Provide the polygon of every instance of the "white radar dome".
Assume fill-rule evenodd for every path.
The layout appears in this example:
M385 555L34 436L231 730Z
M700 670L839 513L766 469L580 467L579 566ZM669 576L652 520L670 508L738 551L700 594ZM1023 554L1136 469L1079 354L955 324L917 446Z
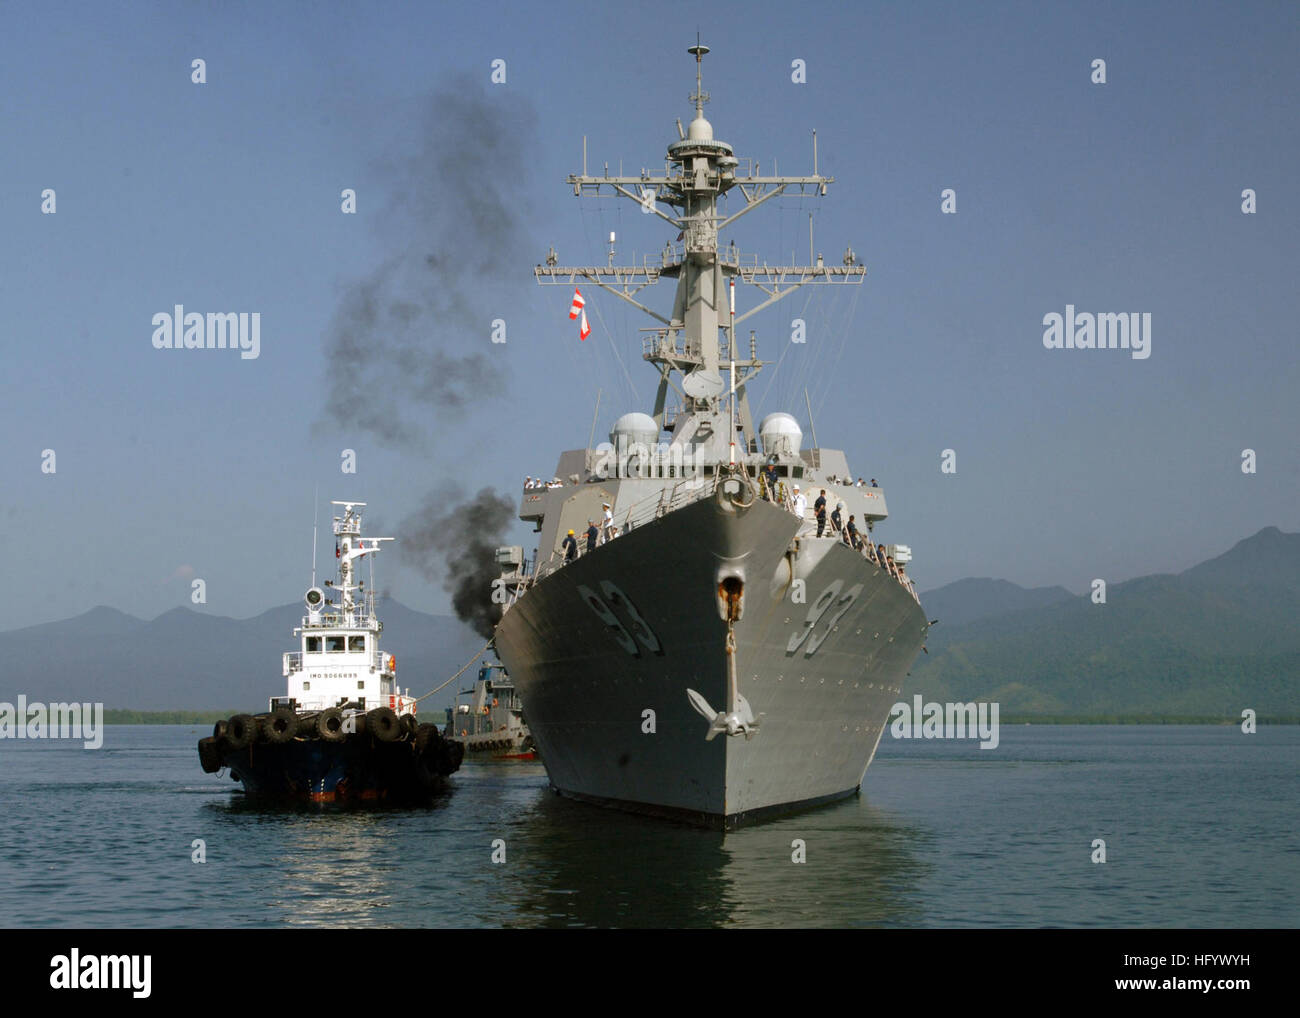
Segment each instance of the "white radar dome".
M616 448L621 446L629 448L637 444L643 444L649 447L655 444L659 435L659 429L654 419L645 413L634 412L623 415L616 421L610 434L610 441Z
M689 123L687 134L688 140L697 141L713 141L713 130L710 122L702 116L698 116Z
M802 430L793 416L783 412L769 414L763 420L760 427L760 435L765 455L777 455L798 456L801 448Z

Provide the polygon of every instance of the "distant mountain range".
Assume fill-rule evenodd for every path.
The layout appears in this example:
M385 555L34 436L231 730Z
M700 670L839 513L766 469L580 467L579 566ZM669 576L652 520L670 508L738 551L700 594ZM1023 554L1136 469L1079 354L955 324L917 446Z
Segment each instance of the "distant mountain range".
M940 619L903 689L937 701L997 701L1007 715L1201 717L1239 718L1241 710L1252 707L1261 717L1300 718L1300 536L1270 527L1239 543L1228 552L1176 575L1153 575L1108 585L1105 605L1058 587L1023 588L1001 579L965 579L921 595L927 617ZM0 701L14 702L20 692L32 700L103 702L107 707L150 711L263 709L269 695L282 693L281 654L295 648L291 630L302 621L303 607L293 603L242 621L178 608L148 622L103 606L72 619L0 633ZM385 651L397 655L399 681L419 696L458 670L484 642L453 617L423 614L388 598L380 604ZM429 702L438 709L474 677L469 673Z
M1090 594L1074 595L1059 587L1024 589L1000 580L963 580L921 595L928 617L940 619L903 690L938 701L999 701L1002 713L1086 716L1136 715L1240 718L1241 710L1252 707L1260 717L1300 718L1300 536L1269 527L1235 545L1230 551L1175 575L1151 575L1107 586L1105 604L1094 604Z
M148 622L107 607L98 607L71 619L0 633L0 701L14 702L20 692L31 700L101 702L107 707L151 711L191 710L264 711L270 695L283 695L282 653L296 649L293 631L306 611L301 603L271 609L253 618L239 620L176 608ZM420 613L392 599L381 599L376 612L385 624L381 647L396 657L399 683L417 696L429 691L460 668L484 641L454 617ZM450 701L456 689L475 678L472 670L429 702L439 708Z
M1062 586L1031 588L1027 589L1005 580L972 578L960 580L921 595L928 618L939 618L945 627L957 627L985 619L1068 600L1076 596Z

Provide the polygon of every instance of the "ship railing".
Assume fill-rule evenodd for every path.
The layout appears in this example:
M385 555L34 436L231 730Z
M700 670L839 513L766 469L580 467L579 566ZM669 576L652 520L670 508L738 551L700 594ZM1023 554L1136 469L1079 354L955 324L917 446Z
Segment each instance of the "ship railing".
M616 524L623 521L618 533L624 533L715 494L718 486L728 477L720 466L713 474L681 479L671 486L666 486L633 503L615 519Z
M553 551L543 560L540 553L531 574L521 583L517 586L514 601L518 599L529 588L539 580L562 566L564 562L563 556L557 551ZM578 551L579 558L584 553L585 540L579 542Z
M562 567L568 561L562 551L553 551L543 561L540 552L531 572L527 573L516 586L514 596L510 603L515 601L530 587L540 579ZM575 560L588 554L586 533L574 535L577 546ZM598 527L601 533L598 538L597 547L606 542L603 529Z
M868 550L873 547L869 533L863 535L860 531L859 538L862 543L859 553L872 564L888 571L888 566L881 567L874 553ZM913 581L908 575L904 574L894 577L910 595L918 605L921 603ZM796 533L796 540L815 538L817 534L815 517L811 523L805 522ZM828 521L821 537L838 540L844 543L843 530L835 530L828 519Z
M678 419L689 412L684 404L681 400L674 399L667 402L664 409L664 430L669 433L674 432Z
M683 479L670 487L665 487L642 498L614 517L615 537L606 537L603 526L598 526L600 534L595 550L617 537L673 511L712 495L721 479L722 473L711 476ZM565 565L567 560L562 550L555 550L543 559L540 551L532 566L513 587L513 593L507 607L513 604L536 582ZM586 534L574 534L578 549L575 560L591 553L587 547Z
M379 624L370 605L363 606L359 605L353 612L331 611L324 611L313 617L309 615L303 617L303 626L315 628L352 628L377 629Z
M696 245L689 245L685 242L667 243L658 254L645 254L641 260L647 269L669 270L678 268L692 252L705 251L716 254L719 263L740 272L752 275L768 268L759 259L759 254L752 252L742 252L733 244L723 245L717 242L716 231L717 219L713 223L712 239Z
M283 674L287 676L303 670L303 653L299 651L283 653ZM369 664L375 672L386 672L385 661L387 655L377 649L371 652Z
M858 265L840 267L824 264L820 258L813 264L772 264L760 260L758 254L742 252L733 246L720 244L716 235L704 234L696 242L668 245L658 254L644 256L642 273L655 282L661 273L677 270L691 254L706 253L716 257L718 263L731 269L733 274L746 284L775 285L782 286L813 281L834 284L859 283L865 278L865 267Z
M643 358L648 360L656 358L671 358L675 360L681 360L700 357L699 343L689 339L678 329L673 337L669 337L667 328L652 333L643 337Z
M711 477L707 475L703 477L684 478L670 486L666 486L629 505L620 515L622 522L620 533L626 532L710 495L714 493L718 479L716 475ZM616 517L616 525L620 517Z

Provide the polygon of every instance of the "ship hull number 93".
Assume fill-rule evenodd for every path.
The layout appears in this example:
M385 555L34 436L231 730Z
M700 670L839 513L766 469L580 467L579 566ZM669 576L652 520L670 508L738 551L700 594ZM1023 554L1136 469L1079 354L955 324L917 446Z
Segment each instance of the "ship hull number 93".
M844 581L837 579L832 582L810 606L800 631L792 636L787 645L787 655L794 655L807 640L804 657L811 657L835 628L840 619L850 610L863 590L863 584L855 584L841 595ZM824 628L819 629L819 624L829 611L830 617Z
M642 648L658 655L664 654L661 645L652 629L632 602L615 583L607 580L599 583L601 595L585 584L578 584L578 593L606 627L617 643L632 656L641 657Z
M601 594L584 584L577 585L579 594L618 644L632 656L640 657L643 649L660 656L664 652L655 633L634 604L616 584L607 580L599 583ZM831 583L811 605L799 632L790 637L786 650L792 656L802 647L806 657L811 657L835 628L840 619L852 608L863 589L863 584L855 584L842 594L843 580L836 580ZM820 625L828 615L825 625Z

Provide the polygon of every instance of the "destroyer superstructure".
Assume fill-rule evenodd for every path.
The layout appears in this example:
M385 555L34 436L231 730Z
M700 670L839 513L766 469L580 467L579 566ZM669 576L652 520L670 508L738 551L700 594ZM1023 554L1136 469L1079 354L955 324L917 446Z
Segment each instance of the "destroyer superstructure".
M754 338L742 350L735 330L753 315L806 284L855 284L866 274L850 249L839 264L771 266L718 239L741 217L779 195L823 196L834 179L818 173L814 139L813 172L806 176L761 176L717 138L703 114L702 59L709 48L696 44L695 118L668 147L665 168L629 176L579 174L568 178L575 195L620 194L678 231L677 240L639 265L562 266L553 250L534 273L541 284L597 285L658 321L643 339L643 357L660 375L653 413L627 413L615 422L608 445L562 453L553 483L525 486L519 515L539 530L539 555L528 564L518 548L500 550L511 599L496 630L495 646L522 696L534 738L556 791L596 802L723 827L851 794L859 787L928 626L906 572L908 548L874 549L869 532L888 515L880 488L853 483L843 451L804 447L795 416L774 412L754 428L746 388L762 367ZM661 315L639 293L666 278L677 281L672 309ZM755 286L764 294L752 307L737 309L736 283ZM738 210L722 216L718 198L734 190L743 200ZM815 503L824 488L827 502L819 522Z

